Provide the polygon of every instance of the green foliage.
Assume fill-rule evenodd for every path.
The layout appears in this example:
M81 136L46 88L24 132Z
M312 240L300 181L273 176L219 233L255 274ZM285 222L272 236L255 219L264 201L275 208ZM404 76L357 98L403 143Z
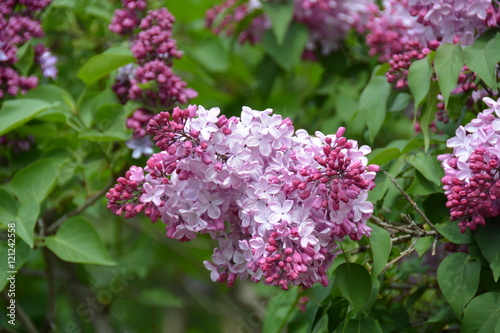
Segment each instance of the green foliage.
M408 84L409 88L412 93L414 100L415 107L416 109L427 95L430 89L431 85L431 80L433 72L428 56L424 58L416 61L410 66L408 76Z
M385 75L376 74L380 68L376 68L368 84L360 96L359 107L360 113L365 120L369 130L369 135L370 141L374 140L382 126L386 117L387 103L391 89L390 85L387 81Z
M40 113L51 106L50 104L41 100L31 99L20 99L16 100L4 101L0 110L0 135L7 133L24 124L34 118Z
M102 78L113 71L123 66L135 61L135 59L127 49L120 49L115 49L109 50L105 53L96 55L88 60L78 71L77 75L86 85L90 85Z
M462 330L464 333L483 332L497 332L500 328L500 293L496 292L488 292L473 299L466 307L464 317Z
M480 226L476 231L476 238L477 242L482 254L488 262L493 274L495 282L499 280L500 274L500 251L498 251L498 245L500 241L500 226L496 221L492 221L492 223L489 223L484 226Z
M463 314L463 310L466 304L473 298L477 291L479 285L480 263L478 259L472 258L464 253L453 253L445 258L440 265L437 274L439 285L445 297L459 318L461 318Z
M344 263L338 267L335 274L336 276L336 283L343 296L350 301L354 312L359 311L365 304L370 294L371 288L371 278L366 268L358 264L350 263Z
M463 66L463 51L461 46L457 44L442 44L436 51L434 63L435 70L439 80L439 85L445 105L447 107L450 94L457 84L459 73Z
M80 216L76 216L69 219L59 228L56 234L45 239L46 246L57 255L60 259L70 262L106 265L114 265L115 263L108 255L97 233L90 223Z
M236 115L244 104L256 109L274 108L275 112L292 119L295 128L334 134L339 126L346 126L347 137L370 144L369 164L377 164L384 170L376 174L376 188L368 195L374 207L370 238L343 241L328 273L328 287L318 284L307 290L295 287L287 291L249 281L238 282L232 289L212 281L202 262L211 258L214 244L207 235L183 244L165 238L165 225L138 216L129 220L113 215L106 207L105 192L133 165L145 165L146 157L134 161L125 143L131 136L125 120L142 105L134 102L120 104L112 88L118 68L136 61L129 50L130 41L109 32L108 26L119 1L79 1L55 0L41 18L46 37L42 38L58 58L59 77L54 81L42 77L38 87L21 96L0 99L0 135L10 140L33 137L28 151L0 145L0 289L6 294L8 271L17 270L16 302L39 331L74 332L218 332L222 331L305 332L496 332L500 330L500 226L494 217L475 230L461 233L457 221L451 221L442 188L443 169L436 157L449 152L445 144L459 125L464 125L485 107L481 102L471 105L468 94L452 94L464 64L477 75L476 84L494 91L498 89L496 69L500 60L500 35L494 28L476 40L475 45L445 44L409 66L408 88L397 89L385 80L389 64L378 64L374 57L368 57L363 37L352 32L338 50L327 55L317 52L315 62L301 58L310 34L307 27L293 20L294 1L263 2L253 15L268 14L271 24L259 44L241 45L233 38L213 35L203 27L204 12L218 2L204 0L148 2L151 9L166 6L176 17L173 34L185 57L173 61L173 71L200 95L191 102L209 107L219 107L226 116ZM35 39L18 48L16 68L25 76L33 72ZM439 93L443 96L450 122L435 124ZM9 267L5 255L15 246L15 266ZM243 32L250 19L240 22L234 29ZM18 321L17 332L27 331L26 322ZM158 88L155 81L142 85L151 91ZM15 243L8 243L9 229L14 229ZM1 317L0 330L13 328ZM469 253L447 251L454 247ZM417 122L422 132L413 131Z

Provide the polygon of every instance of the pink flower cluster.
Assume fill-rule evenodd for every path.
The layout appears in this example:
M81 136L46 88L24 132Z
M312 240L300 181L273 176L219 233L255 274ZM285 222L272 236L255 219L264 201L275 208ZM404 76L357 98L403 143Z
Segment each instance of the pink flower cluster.
M325 55L338 50L350 30L355 29L359 31L363 31L371 13L378 9L373 0L356 0L348 1L326 0L295 0L293 19L309 27L309 39L304 53L311 55L318 49ZM255 43L260 41L264 32L271 28L271 21L261 10L262 6L261 1L276 2L280 0L256 0L244 2L238 5L235 0L228 0L206 12L206 25L218 34L224 32L228 35L233 35L238 30L238 25L252 17L251 21L237 37L241 43L247 41Z
M462 233L468 228L474 230L480 225L485 225L485 218L494 217L500 215L500 181L499 177L500 165L500 112L500 99L496 101L488 97L482 99L490 108L486 109L468 124L457 129L456 136L447 141L447 146L454 149L452 153L438 156L446 175L442 180L447 198L447 206L450 210L451 220L458 220Z
M150 158L145 168L133 166L107 194L109 208L116 214L130 218L143 211L154 222L159 219L166 224L166 236L185 242L194 239L198 233L207 234L218 241L218 247L214 250L211 261L204 262L213 280L233 285L236 279L248 278L287 289L292 285L310 287L316 283L329 284L326 272L337 254L337 243L347 236L354 240L370 235L371 229L365 224L373 211L373 205L367 201L368 192L375 187L374 179L379 166L366 164L370 149L344 137L345 128L339 128L335 135L325 135L319 132L313 137L304 130L294 130L291 120L272 113L271 109L256 111L244 106L240 117L227 118L216 108L208 109L192 105L185 109L175 108L171 113L163 112L153 117L148 126L148 131L161 151Z
M5 97L6 94L14 96L19 93L23 93L37 86L39 79L35 76L23 76L12 66L18 62L17 53L18 47L28 42L34 38L41 38L44 34L39 21L36 17L44 8L50 4L51 0L21 0L19 1L2 1L0 4L0 99ZM44 76L55 78L57 74L57 70L54 66L58 59L42 46L37 46L36 50L43 50L35 55L35 60L41 67Z
M391 57L402 53L408 43L420 43L422 48L427 47L434 50L442 43L462 43L462 45L472 45L476 37L491 27L496 27L500 19L500 13L497 0L463 0L459 1L449 0L439 0L435 1L423 0L383 0L384 8L373 15L367 25L368 34L366 38L366 42L370 48L370 55L379 54L379 61L388 61Z
M135 112L126 125L134 130L133 137L126 144L134 150L133 157L138 158L143 154L152 154L152 143L146 135L145 126L153 114L160 110L171 109L174 105L187 104L189 100L197 96L196 91L187 87L186 83L172 71L172 59L181 58L182 52L177 49L176 42L172 37L172 29L175 18L166 8L162 8L146 12L147 4L145 0L122 0L123 9L117 9L109 26L110 30L123 36L129 35L131 39L131 52L137 60L135 64L130 64L119 69L113 88L121 103L125 104L129 100L134 100L142 103L145 107Z

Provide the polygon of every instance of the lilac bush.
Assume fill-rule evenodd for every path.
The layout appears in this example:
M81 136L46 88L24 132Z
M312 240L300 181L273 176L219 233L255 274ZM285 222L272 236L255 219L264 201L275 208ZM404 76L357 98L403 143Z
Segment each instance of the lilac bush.
M192 105L185 109L175 108L172 113L163 112L153 117L148 126L148 132L162 151L150 157L145 168L133 166L107 194L109 208L117 215L124 213L127 219L142 211L154 222L159 219L166 224L167 237L189 242L197 233L208 234L219 242L211 260L204 263L210 271L212 280L234 284L235 280L248 278L286 289L292 284L310 288L314 283L328 284L327 270L337 254L337 243L347 236L354 240L370 235L371 229L365 224L373 211L373 205L367 200L368 192L374 188L375 173L380 167L367 164L368 145L359 147L357 142L344 137L345 128L340 127L335 135L325 135L320 132L311 137L305 130L294 131L291 120L272 113L271 109L256 111L244 106L240 117L225 118L216 107L208 110Z
M339 1L328 1L296 0L294 4L293 19L309 28L309 37L304 51L306 56L313 57L316 50L324 54L328 54L339 49L348 34L352 30L364 31L371 13L376 11L377 7L373 1L369 0ZM206 23L216 34L224 33L228 35L234 34L238 31L238 40L242 43L248 41L255 44L260 41L265 30L271 29L271 22L268 16L258 11L263 7L260 0L248 1L238 4L233 0L229 0L212 8L207 12ZM251 17L251 23L241 33L237 28L237 24ZM276 0L264 1L263 2L279 2Z
M43 37L44 33L38 18L40 14L51 2L51 0L39 0L37 1L7 1L0 3L0 99L5 98L7 94L13 96L26 93L29 90L35 88L38 84L38 77L34 75L28 76L20 74L18 70L14 66L19 60L17 52L19 48L33 39ZM57 59L51 52L40 44L35 49L35 61L40 65L43 76L55 79L57 75L57 70L55 66Z
M122 0L122 9L116 10L108 29L117 34L130 37L130 49L136 60L135 64L130 64L120 68L113 89L121 103L125 104L129 99L144 104L142 108L138 109L127 123L127 127L133 129L133 137L127 141L127 146L133 150L133 157L138 158L143 154L148 155L152 153L152 143L146 135L145 125L150 118L161 110L169 110L176 105L187 104L189 100L196 97L197 93L192 89L178 76L172 71L173 59L182 57L182 51L177 49L176 42L172 35L172 28L176 18L165 8L147 11L147 3L143 0ZM141 121L137 121L136 117L140 114Z
M447 146L454 149L452 153L438 156L445 171L445 176L442 180L447 198L447 206L450 210L451 220L458 220L461 232L465 232L467 228L474 230L480 225L485 225L485 218L494 217L500 215L500 183L499 174L500 166L499 162L500 154L500 118L500 99L496 101L486 96L483 100L490 108L486 109L465 126L460 126L456 132L456 136L447 141Z

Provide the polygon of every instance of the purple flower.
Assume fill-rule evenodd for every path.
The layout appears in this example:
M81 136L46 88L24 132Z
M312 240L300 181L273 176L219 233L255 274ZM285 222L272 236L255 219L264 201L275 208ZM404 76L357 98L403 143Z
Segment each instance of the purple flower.
M161 185L159 185L153 186L148 183L144 183L144 189L145 193L141 196L140 200L144 203L153 202L156 206L160 206L162 203L161 195L162 196L165 190L165 186Z

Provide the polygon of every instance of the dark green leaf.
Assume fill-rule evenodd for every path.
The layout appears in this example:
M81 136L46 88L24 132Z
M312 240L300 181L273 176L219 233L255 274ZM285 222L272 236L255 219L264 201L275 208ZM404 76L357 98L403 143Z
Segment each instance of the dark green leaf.
M369 163L371 164L382 165L387 163L397 158L401 155L401 151L397 148L378 148L380 149L376 149L370 153L369 158Z
M349 302L345 298L341 297L337 297L332 300L327 312L328 314L328 329L330 332L334 332L341 322L345 320L347 314L347 310L349 306Z
M365 318L363 319L353 319L348 322L346 326L342 332L345 333L368 333L366 332L375 333L383 333L382 329L377 321L372 318Z
M287 29L291 21L293 16L294 6L294 1L290 0L274 2L261 2L264 11L270 19L272 24L272 29L276 38L278 44L282 45L286 35Z
M364 267L358 264L350 263L344 263L337 268L335 272L335 282L345 298L347 298L351 303L355 312L361 309L370 295L372 286L370 275Z
M392 245L389 233L385 230L375 225L370 223L369 225L372 229L371 236L369 239L370 245L370 249L372 254L373 262L373 266L371 272L371 279L375 280L378 276L384 269L387 263L391 250Z
M437 275L439 286L444 296L460 319L463 314L463 310L465 306L474 296L478 289L481 265L479 260L471 257L464 253L452 253L443 260L439 266Z
M466 65L474 72L492 89L496 89L496 69L497 61L493 58L487 55L485 49L472 44L471 46L464 48L464 57Z
M4 101L1 109L0 110L0 136L22 125L32 119L46 109L53 106L45 101L36 99L16 99L14 100L10 100Z
M218 73L227 71L229 67L229 54L225 47L219 38L212 38L208 39L204 39L200 40L197 44L190 48L189 56L195 59L201 64L208 70L215 73Z
M80 216L76 216L65 221L58 230L55 236L47 237L45 241L47 247L63 260L70 262L84 263L106 265L115 265L115 263L109 256L94 227L86 220Z
M500 241L500 223L494 220L490 220L485 226L478 226L478 227L475 233L477 242L481 252L488 262L492 270L495 281L499 280L500 274L500 251L499 247Z
M36 161L17 172L11 180L10 185L15 195L22 200L27 197L34 197L37 202L42 203L56 184L58 176L62 166L66 160L59 158L44 158Z
M0 241L0 253L6 255L2 255L2 259L0 262L0 291L2 291L8 282L7 278L12 274L8 271L18 271L24 264L30 256L31 250L29 246L24 242L17 239L13 247L8 245L10 244L5 241ZM7 258L7 254L15 254L15 264L14 268L10 267ZM8 249L14 249L15 253L11 253L13 251Z
M405 191L409 194L417 195L421 195L422 196L431 194L441 192L441 188L434 183L428 180L424 177L422 175L420 172L416 171L415 173L415 177L409 188Z
M458 221L451 221L440 224L436 224L435 226L439 233L447 239L452 242L456 244L472 244L474 241L471 234L470 230L467 229L465 233L461 233L458 225Z
M465 309L461 330L464 333L488 333L493 332L497 333L500 332L500 292L488 292L472 299Z
M415 244L415 249L419 256L420 257L427 252L433 243L435 238L436 237L430 236L426 236L428 237L423 237L418 239L418 240Z
M458 76L464 64L462 47L458 44L442 44L436 51L436 56L434 61L434 65L438 78L439 85L445 105L447 106L450 93L457 86Z
M143 304L147 306L153 306L173 308L182 308L184 305L181 299L167 290L163 288L156 288L154 289L147 289L141 292L139 301Z
M302 53L308 37L308 32L306 27L297 23L293 23L288 30L283 44L278 43L274 34L269 30L264 33L263 38L263 45L266 51L274 61L282 67L286 71L290 71L300 61Z
M372 75L370 81L361 94L360 99L359 111L362 113L366 121L369 131L369 138L373 141L382 126L385 119L387 107L387 103L391 90L391 86L387 81L385 75Z
M435 115L437 111L437 99L439 91L437 82L432 82L430 91L429 91L425 105L422 109L422 114L420 118L420 125L422 132L424 136L424 146L426 152L430 145L430 136L429 129L431 124L435 119Z
M18 60L14 65L17 70L24 76L28 75L30 71L34 61L34 53L33 46L29 43L25 43L25 44L19 47L17 51L17 56Z
M415 110L418 106L428 94L430 88L432 73L433 73L431 65L427 57L416 61L410 66L408 74L408 85L414 97Z
M282 291L272 298L269 302L263 324L263 332L274 333L280 333L281 331L288 321L291 311L296 305L296 301L299 296L297 287L287 291L286 292Z
M407 155L407 162L414 166L424 177L432 182L438 186L442 185L441 184L441 178L444 177L444 172L436 158L434 156L420 152L415 155Z
M87 85L92 84L111 72L136 60L131 53L125 54L122 52L117 52L115 53L104 53L96 55L89 59L80 69L77 74L78 78L79 78Z

